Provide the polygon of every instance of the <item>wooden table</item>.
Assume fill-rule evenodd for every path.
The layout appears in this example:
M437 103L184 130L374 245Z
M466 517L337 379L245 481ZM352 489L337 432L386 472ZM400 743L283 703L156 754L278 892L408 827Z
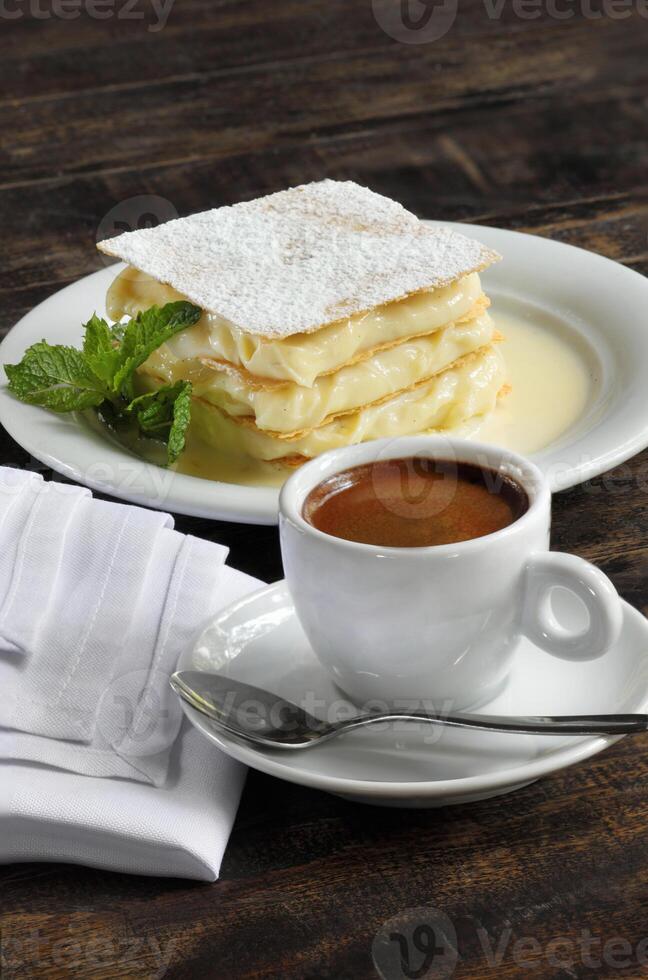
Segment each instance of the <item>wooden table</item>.
M648 157L648 9L637 0L601 8L600 0L533 0L522 9L506 0L500 18L488 17L488 0L462 0L445 36L412 45L413 31L384 32L365 0L177 0L161 31L148 0L129 8L85 5L80 17L42 16L52 7L6 0L0 64L0 232L2 239L0 331L56 289L101 266L94 248L98 227L111 208L137 195L159 195L180 215L326 176L363 181L425 216L475 221L533 232L595 250L645 273L648 269L648 209L644 195ZM195 977L354 980L375 977L371 942L386 921L400 913L411 930L426 915L411 910L437 908L454 921L462 956L454 975L460 979L643 976L648 970L648 878L648 737L623 741L604 754L507 797L439 811L394 811L362 807L251 773L219 881L213 885L130 877L67 866L27 865L0 868L0 928L4 945L3 977L191 978ZM555 499L554 544L599 563L628 601L645 610L648 603L647 452L610 474L562 494ZM276 530L179 518L179 528L230 544L232 564L269 581L281 576ZM0 462L30 466L25 453L2 433ZM499 945L501 963L493 964L484 950ZM70 16L75 0L53 9Z

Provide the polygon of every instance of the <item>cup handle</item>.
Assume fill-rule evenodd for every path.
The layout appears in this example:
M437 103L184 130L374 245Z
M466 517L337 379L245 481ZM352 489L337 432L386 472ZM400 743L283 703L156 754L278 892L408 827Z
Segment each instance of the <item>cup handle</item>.
M569 661L583 661L596 659L606 653L620 635L623 615L621 602L614 586L604 573L578 556L556 552L544 552L532 555L526 566L522 621L522 632L535 644L550 654ZM573 632L562 626L555 617L551 604L551 592L556 586L566 589L581 599L589 615L589 622L584 630Z

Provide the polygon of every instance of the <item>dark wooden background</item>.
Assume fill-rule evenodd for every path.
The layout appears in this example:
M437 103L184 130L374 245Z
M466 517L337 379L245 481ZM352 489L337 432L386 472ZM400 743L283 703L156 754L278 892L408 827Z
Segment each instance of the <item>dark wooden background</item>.
M50 0L8 0L0 16L0 333L44 297L101 265L94 248L98 225L111 209L135 195L161 195L180 215L326 176L363 181L424 216L470 220L525 230L593 249L648 274L647 144L648 134L648 9L644 0L622 0L614 9L595 0L561 0L516 12L508 0L499 19L489 17L483 0L460 0L456 21L445 37L419 46L398 42L377 26L370 0L176 0L165 28L154 33L148 0L138 0L139 19L53 16ZM440 908L454 920L462 946L457 978L577 978L645 975L635 949L648 935L648 737L624 741L601 756L505 798L439 811L390 811L359 806L251 773L218 884L135 878L64 866L26 865L0 868L0 926L5 946L3 978L153 978L164 974L155 950L168 962L167 977L359 980L376 976L370 955L373 937L388 918L418 907ZM609 475L556 497L554 544L599 563L630 603L648 609L647 453ZM276 531L180 518L178 527L231 544L231 563L268 581L281 576ZM494 944L511 936L502 964L490 966L476 936L480 927ZM526 967L514 962L510 946L523 937L539 942ZM29 466L27 456L2 432L0 461ZM603 944L617 938L632 945L629 966L625 946L613 947L607 965L595 965ZM16 941L28 944L37 931L43 945L35 957L14 955ZM580 945L584 929L595 938L590 960Z

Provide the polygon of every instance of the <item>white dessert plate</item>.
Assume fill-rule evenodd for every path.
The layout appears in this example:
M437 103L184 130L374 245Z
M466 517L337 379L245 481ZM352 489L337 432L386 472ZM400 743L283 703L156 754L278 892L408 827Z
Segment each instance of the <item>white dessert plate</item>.
M645 395L645 379L648 375L648 279L602 256L543 238L488 227L454 224L458 230L475 237L499 251L504 259L483 274L484 289L492 299L494 314L521 319L541 333L547 334L588 379L587 394L570 424L532 457L549 476L554 491L579 483L623 461L648 445L648 400ZM0 421L19 444L41 462L72 479L106 493L144 505L202 517L271 525L277 521L278 489L206 480L157 467L127 451L100 427L83 418L58 416L16 401L0 385ZM27 346L44 338L56 343L79 344L82 324L95 310L103 314L106 289L121 267L117 264L70 285L37 306L13 328L0 346L0 363L18 362ZM524 418L515 420L532 436L546 412L552 412L564 393L556 388L560 365L549 357L536 358L530 349L523 386L532 381L537 397L524 403ZM496 428L487 441L499 441Z
M362 802L395 807L432 807L469 802L511 792L543 776L593 756L619 739L615 737L534 736L439 728L413 721L355 730L304 751L268 750L250 746L217 732L205 717L182 701L185 714L202 733L228 755L273 776ZM333 718L347 700L315 657L298 622L284 581L253 593L222 611L181 659L177 668L215 671L268 690L308 708L315 716ZM511 676L504 691L491 703L480 709L483 714L584 714L642 712L648 709L648 621L625 602L622 635L614 648L596 662L570 663L553 658L524 640L517 651ZM579 628L582 612L565 593L555 614L568 628Z

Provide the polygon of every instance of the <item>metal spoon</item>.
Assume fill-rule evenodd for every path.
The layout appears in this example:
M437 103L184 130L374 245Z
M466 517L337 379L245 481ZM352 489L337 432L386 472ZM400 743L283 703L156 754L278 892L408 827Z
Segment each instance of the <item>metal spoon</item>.
M263 747L295 750L308 748L355 728L383 722L413 720L444 726L513 733L555 735L625 735L648 730L648 715L640 714L528 717L430 713L424 710L399 710L377 713L363 711L339 721L321 721L296 704L267 691L218 674L191 670L182 670L171 676L170 683L176 694L211 720L215 727L232 736Z

